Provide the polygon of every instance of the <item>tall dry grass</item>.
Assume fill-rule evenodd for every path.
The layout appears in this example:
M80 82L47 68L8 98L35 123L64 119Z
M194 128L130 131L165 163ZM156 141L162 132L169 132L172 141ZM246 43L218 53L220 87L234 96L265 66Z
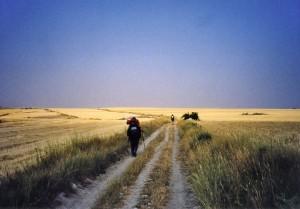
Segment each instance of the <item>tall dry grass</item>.
M44 150L36 153L36 164L26 166L21 170L19 170L0 179L0 206L15 206L19 207L24 206L44 206L54 199L59 192L73 192L72 182L83 182L88 177L92 178L105 171L106 168L127 153L127 149L128 145L126 133L116 134L110 137L91 137L75 138L63 144L56 144L50 145ZM158 119L142 125L146 136L147 136L167 122L167 119Z
M267 133L263 130L260 132L257 122L252 124L256 130L256 134L252 132L253 129L243 128L241 123L239 130L232 126L225 129L221 127L215 128L212 133L208 132L205 128L200 126L195 123L185 122L180 122L180 127L182 139L182 151L187 154L187 159L185 162L190 170L191 177L190 180L199 200L204 208L298 208L300 204L300 140L299 135L292 133L287 133L278 137L271 131Z

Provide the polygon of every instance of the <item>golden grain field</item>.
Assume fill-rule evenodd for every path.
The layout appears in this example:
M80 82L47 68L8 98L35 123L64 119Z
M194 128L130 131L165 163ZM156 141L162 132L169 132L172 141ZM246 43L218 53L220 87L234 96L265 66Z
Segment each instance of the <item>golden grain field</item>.
M24 162L28 163L32 157L36 153L36 149L41 149L51 143L55 143L64 142L75 136L100 135L110 135L117 132L124 131L126 128L125 119L133 115L137 116L142 122L150 120L156 116L162 115L169 116L173 114L179 119L185 112L198 112L202 121L292 121L300 121L300 110L296 109L219 109L197 108L136 108L114 107L112 108L30 108L0 109L0 158L1 164L0 171L2 172L16 168ZM250 115L254 113L263 113L263 115ZM242 113L249 113L249 115L242 115Z
M0 109L0 160L1 162L0 173L6 172L16 168L24 163L28 163L36 152L36 149L41 149L49 144L63 142L77 136L89 136L94 135L105 136L115 134L113 133L124 131L126 128L126 119L133 114L111 112L99 109L85 108L44 108L34 109ZM150 120L152 118L140 118L141 122Z
M112 111L119 112L133 112L143 114L160 115L164 115L169 116L172 114L179 118L186 112L198 112L201 120L206 121L292 121L300 121L300 109L280 109L244 108L239 109L211 108L121 108L116 107L114 108L108 108ZM251 115L254 113L263 113L263 115ZM249 115L242 115L242 113L248 113Z

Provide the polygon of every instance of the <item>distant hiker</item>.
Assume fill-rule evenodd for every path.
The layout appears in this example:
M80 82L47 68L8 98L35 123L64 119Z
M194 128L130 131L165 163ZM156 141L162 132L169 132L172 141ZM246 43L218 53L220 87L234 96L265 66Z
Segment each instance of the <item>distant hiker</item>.
M171 118L172 123L174 123L175 119L174 115L172 113Z
M141 138L142 131L138 119L135 118L137 117L132 117L132 118L127 120L127 124L129 125L127 132L128 139L130 143L131 147L131 152L132 156L136 157L136 155L139 143L139 139Z

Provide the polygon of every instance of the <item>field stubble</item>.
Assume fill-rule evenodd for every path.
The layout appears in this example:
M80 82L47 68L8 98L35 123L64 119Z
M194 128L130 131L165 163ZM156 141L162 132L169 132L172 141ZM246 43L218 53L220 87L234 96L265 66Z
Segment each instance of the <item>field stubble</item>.
M59 108L31 109L0 109L0 159L1 163L0 168L0 175L13 172L31 163L35 163L35 156L36 150L42 150L50 144L57 143L64 143L73 138L80 138L90 136L108 136L125 131L126 127L125 121L128 116L133 115L128 113L115 113L97 109L90 109L86 108L76 109ZM140 118L141 122L146 122L151 120L152 118L143 117L145 118Z
M115 133L116 131L111 131L109 135L91 136L78 136L66 141L48 144L41 149L35 150L33 154L34 163L26 162L21 169L14 170L14 172L9 172L1 178L0 191L0 202L1 206L18 206L43 205L54 199L57 193L64 191L69 192L73 191L71 182L83 181L87 177L92 178L96 175L102 172L111 164L119 160L123 153L127 153L127 137L124 129L119 133ZM166 121L162 118L161 120L151 121L143 123L143 129L146 136L161 126ZM79 120L77 118L72 117L65 120ZM119 121L123 123L122 127L125 127L125 122L123 119Z

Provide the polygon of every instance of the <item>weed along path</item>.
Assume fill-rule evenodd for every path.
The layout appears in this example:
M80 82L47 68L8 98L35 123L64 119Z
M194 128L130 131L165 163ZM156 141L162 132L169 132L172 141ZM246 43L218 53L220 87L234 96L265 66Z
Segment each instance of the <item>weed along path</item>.
M78 186L74 184L75 190L75 194L71 194L70 196L66 196L63 192L58 196L54 202L59 203L56 209L87 209L92 208L98 198L102 196L105 192L111 182L115 179L121 176L135 159L136 158L130 157L126 157L112 166L107 169L105 174L101 174L96 180L90 182L89 186L85 187L78 185ZM156 131L149 137L145 141L145 148L152 141L158 137L161 132L166 128L162 127ZM144 150L144 146L140 146L138 153L142 153Z
M136 208L137 205L143 189L147 180L148 180L150 175L152 171L159 159L161 154L162 149L168 141L169 137L169 126L166 130L165 137L163 141L156 147L155 152L155 153L148 163L145 166L143 170L142 170L133 186L130 189L129 194L126 199L122 208L123 209L131 209Z
M173 144L172 159L172 166L170 180L170 197L169 201L167 205L167 209L196 209L200 208L197 205L196 198L194 197L190 187L188 184L183 171L180 165L180 162L177 160L178 154L179 139L178 130L176 126L174 129L175 133L174 134L175 139Z
M178 130L176 126L167 125L162 127L153 133L145 142L147 149L143 154L145 148L142 144L139 149L139 154L143 153L142 157L146 156L143 161L139 159L144 165L133 175L134 179L129 183L124 183L122 177L126 176L131 167L139 162L136 158L130 157L126 157L113 165L107 169L105 174L100 175L97 179L93 181L86 187L82 187L79 185L74 185L76 193L68 196L62 193L56 198L56 202L60 203L55 209L98 209L115 208L124 209L147 208L156 208L154 199L157 198L154 193L158 192L159 186L164 187L162 191L166 191L160 199L165 198L161 202L159 208L176 209L199 209L197 202L191 191L191 188L187 182L185 173L182 168L179 160L177 159L179 154L179 139ZM160 159L166 159L169 163L163 165L169 165L165 168L164 177L165 181L156 187L156 189L152 189L150 195L154 194L152 202L145 202L145 197L150 197L144 193L151 188L151 181L160 180L163 178L163 174L158 172L157 179L153 177L160 165L159 163ZM114 182L120 182L121 187L111 187ZM114 200L110 201L111 197L117 197L116 202ZM164 131L164 137L160 134ZM152 141L157 138L158 140Z

